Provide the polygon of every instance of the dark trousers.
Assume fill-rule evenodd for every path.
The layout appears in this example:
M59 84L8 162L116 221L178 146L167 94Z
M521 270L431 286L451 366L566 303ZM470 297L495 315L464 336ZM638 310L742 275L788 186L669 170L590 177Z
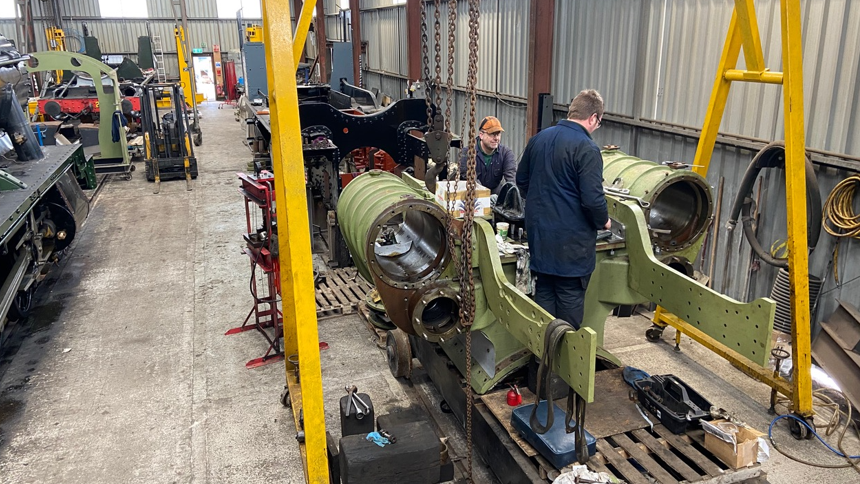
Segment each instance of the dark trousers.
M535 302L556 318L564 320L572 324L578 330L583 320L585 293L590 279L590 275L582 277L565 277L540 273L536 273Z

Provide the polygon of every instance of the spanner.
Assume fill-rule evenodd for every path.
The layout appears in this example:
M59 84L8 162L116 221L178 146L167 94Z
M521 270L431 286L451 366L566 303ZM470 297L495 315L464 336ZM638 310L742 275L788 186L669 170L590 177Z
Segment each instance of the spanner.
M641 406L637 403L635 405L640 414L643 418L650 426L651 431L653 432L654 423L647 417Z
M365 414L366 413L370 411L370 407L366 404L364 400L359 397L357 393L353 393L354 398L364 407Z
M349 415L349 409L351 404L355 407L356 411L356 418L360 420L364 418L365 414L369 411L369 407L359 398L356 396L357 387L353 385L354 386L348 387L345 386L345 390L348 392L349 398L348 406L347 411L347 415ZM356 401L356 400L364 405L365 409L363 412Z
M352 413L350 412L351 408L354 404L354 392L356 391L356 387L354 386L350 388L345 386L345 390L347 391L348 395L348 400L346 412L347 417ZM362 419L364 415L362 411L360 417L359 414L360 411L357 405L355 405L356 409L356 418Z
M629 195L629 190L623 189L615 189L608 187L604 187L604 193L624 200L633 200L637 202L641 207L646 209L650 207L650 203L638 197L633 196Z

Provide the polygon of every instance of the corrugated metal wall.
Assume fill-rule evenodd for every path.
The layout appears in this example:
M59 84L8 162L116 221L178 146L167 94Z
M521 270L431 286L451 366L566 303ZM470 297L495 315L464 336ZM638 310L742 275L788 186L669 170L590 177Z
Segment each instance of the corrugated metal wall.
M349 18L349 11L347 10L342 13L339 7L339 0L317 0L324 1L324 8L326 27L326 38L330 41L345 41L349 39L349 33L344 34L343 16L347 17L347 23Z
M178 77L178 66L173 32L174 16L171 0L146 0L150 19L101 19L98 0L64 0L62 5L65 31L69 48L76 50L80 47L83 36L82 22L86 23L91 35L98 38L103 53L122 54L136 59L138 36L147 35L147 23L152 35L161 37L165 53L165 62L168 76ZM214 44L220 45L224 60L239 60L239 34L235 18L219 19L216 2L209 0L186 0L189 23L188 39L192 48L203 48L203 52L211 52ZM40 18L49 16L49 10L44 2L33 2L36 31L37 50L47 50L45 36L39 34L51 21ZM0 23L0 32L16 41L17 45L22 46L13 19L2 19ZM325 0L326 12L337 12L335 0ZM315 56L315 39L309 38L308 55ZM261 23L260 18L245 18L244 22ZM294 7L290 1L291 14Z
M648 46L659 46L662 39L663 50L648 56L641 116L691 126L701 126L733 6L732 2L716 2L709 0L650 1L651 27L639 40ZM846 0L806 0L801 2L803 13L804 92L807 123L807 142L810 147L842 153L857 153L860 149L860 125L857 121L860 98L860 31L854 27L860 24L860 4ZM732 88L721 131L764 139L782 138L783 126L782 87L739 83ZM779 0L758 0L756 4L766 65L773 70L782 70ZM602 55L608 54L601 45L597 47ZM743 55L738 65L743 66Z
M350 12L347 10L340 13L332 15L326 14L326 36L328 41L339 41L337 42L349 41L351 37L350 24Z
M61 0L61 6L63 18L100 18L99 0ZM188 18L203 18L214 19L218 18L218 14L216 2L212 0L186 0L186 10ZM146 0L149 17L153 19L172 19L174 15L171 0ZM36 18L50 15L50 5L46 2L33 2L33 14Z
M404 5L406 2L406 0L359 0L359 7L362 11L380 8L392 7L393 6Z
M594 135L598 145L617 144L630 154L657 161L692 161L698 140L662 129L656 122L695 127L702 125L734 2L710 0L556 0L553 93L556 103L564 105L583 88L597 88L604 96L609 114L646 121L638 126L607 121ZM855 156L860 155L860 30L852 27L860 24L860 3L847 0L802 0L807 143L810 147ZM525 141L525 98L528 37L528 1L490 0L482 2L479 65L479 88L490 95L480 95L477 104L478 117L493 113L500 118L506 130L503 141L520 154ZM724 178L723 202L715 260L714 287L741 300L769 295L776 271L763 264L749 275L750 250L739 229L729 245L726 224L743 173L755 152L720 143L715 148L708 177L716 195L720 177ZM721 128L724 133L771 140L784 138L781 87L735 83ZM826 279L816 319L825 319L837 305L836 298L860 306L860 241L842 241L838 268L843 285L835 289L831 263L835 240L824 232L810 259L810 273ZM762 178L762 214L759 237L765 247L786 240L785 192L783 172L770 169ZM779 0L757 0L756 5L766 65L774 71L782 70ZM466 45L467 5L459 2L455 84L464 87L468 65ZM402 97L389 88L405 86L405 80L377 73L367 76L368 85L396 98ZM817 168L822 201L848 171ZM454 131L460 134L465 95L456 93L453 120ZM441 10L443 47L447 34L447 13L445 4ZM432 42L433 8L430 2L426 9ZM705 250L700 262L707 268L713 248ZM445 81L447 52L442 48L442 77ZM567 115L558 105L556 120ZM398 31L405 46L405 24ZM370 45L378 38L364 33Z
M520 98L525 98L527 81L526 62L528 51L528 30L529 2L520 0L483 0L481 4L478 55L478 71L477 88L482 91ZM466 87L469 60L468 54L468 1L459 0L457 12L454 80L455 86ZM444 83L447 76L448 15L447 2L443 1L440 10L441 36L441 76ZM429 60L431 72L435 72L434 31L435 10L432 3L426 3L426 13L430 43ZM401 42L406 45L406 31L403 27Z
M61 0L61 7L64 18L69 16L80 17L100 17L99 0ZM32 2L33 13L34 17L50 16L50 6L45 2Z
M16 23L15 19L0 19L0 34L4 35L7 38L14 41L16 45L20 47L20 43L18 39L18 31L16 27Z
M584 88L598 88L605 99L607 111L628 116L633 116L635 75L634 76L639 38L639 26L643 2L622 0L588 1L556 0L555 27L553 57L553 94L556 102L567 103Z
M407 75L406 43L401 40L406 36L405 32L401 33L401 28L405 29L405 8L393 8L375 9L361 12L361 27L363 40L368 41L367 52L365 63L370 70L398 75Z

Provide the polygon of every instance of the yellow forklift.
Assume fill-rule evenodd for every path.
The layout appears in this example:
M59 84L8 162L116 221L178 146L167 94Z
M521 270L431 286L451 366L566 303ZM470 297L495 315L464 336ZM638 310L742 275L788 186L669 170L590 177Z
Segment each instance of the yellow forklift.
M197 177L198 173L196 159L191 141L192 129L190 120L191 114L187 108L183 92L179 84L155 84L144 85L141 100L141 126L144 134L145 172L147 180L155 182L154 193L159 193L161 180L185 178L188 190L191 190L191 180ZM165 97L176 100L165 109L160 107Z

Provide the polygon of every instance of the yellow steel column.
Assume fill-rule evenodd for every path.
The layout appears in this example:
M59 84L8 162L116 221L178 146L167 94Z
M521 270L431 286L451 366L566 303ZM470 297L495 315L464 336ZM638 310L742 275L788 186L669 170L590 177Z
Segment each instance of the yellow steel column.
M765 67L759 32L754 7L753 0L735 0L735 13L737 20L737 27L741 35L744 51L746 67L746 71L763 71Z
M294 65L297 67L300 61L302 52L306 41L314 10L316 4L316 0L304 0L301 12L297 17L296 31L293 39L294 53L293 51Z
M695 165L693 170L702 176L706 176L711 157L725 108L731 84L725 77L726 71L736 67L742 43L741 33L738 26L738 12L736 6L732 16L710 99L693 164Z
M283 313L284 351L286 355L297 353L301 370L301 386L297 384L287 361L286 378L296 422L300 410L304 409L305 442L303 452L306 482L323 484L329 482L327 466L325 426L317 322L315 308L315 290L313 282L311 246L305 189L305 180L296 83L293 44L289 0L263 0L263 27L270 106L272 163L275 179L282 307Z
M793 346L792 357L794 365L794 391L792 396L794 412L807 417L813 415L812 407L810 321L808 275L807 230L805 163L805 142L801 26L801 10L799 0L781 0L782 43L784 75L783 91L784 105L786 156L785 164L790 282Z

